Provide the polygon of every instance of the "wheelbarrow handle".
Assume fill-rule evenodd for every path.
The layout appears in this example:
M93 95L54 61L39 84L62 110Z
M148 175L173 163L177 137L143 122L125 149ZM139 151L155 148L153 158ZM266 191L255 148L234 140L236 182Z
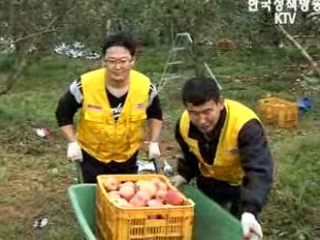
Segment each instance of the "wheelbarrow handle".
M78 182L79 184L83 183L83 175L80 163L80 161L75 161L76 169L77 167L78 178Z
M153 163L155 167L155 172L159 174L159 173L163 173L163 167L161 163L159 158L152 158L151 160Z

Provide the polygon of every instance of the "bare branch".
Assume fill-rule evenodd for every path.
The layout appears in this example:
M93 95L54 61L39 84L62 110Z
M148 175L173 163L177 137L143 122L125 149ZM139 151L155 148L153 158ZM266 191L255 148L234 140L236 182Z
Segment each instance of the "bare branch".
M314 69L314 70L319 77L320 79L320 70L317 64L313 59L307 52L287 31L280 25L276 25L276 28L292 43L296 48L300 50L301 54L309 61L311 65Z
M37 36L53 32L60 31L57 29L48 29L46 30L45 30L31 34L28 35L15 40L13 43L15 44L21 41L27 40L27 39L36 37Z

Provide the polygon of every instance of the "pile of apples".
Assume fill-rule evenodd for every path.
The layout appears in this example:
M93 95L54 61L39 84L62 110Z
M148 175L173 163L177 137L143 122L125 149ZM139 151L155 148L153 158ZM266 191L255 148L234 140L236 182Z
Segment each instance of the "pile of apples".
M132 207L153 207L172 206L176 206L183 205L184 201L183 195L178 191L173 190L169 189L166 183L159 178L155 177L149 180L139 180L135 182L130 181L120 182L116 177L110 176L104 180L103 184L110 198L116 202L119 206L131 208Z

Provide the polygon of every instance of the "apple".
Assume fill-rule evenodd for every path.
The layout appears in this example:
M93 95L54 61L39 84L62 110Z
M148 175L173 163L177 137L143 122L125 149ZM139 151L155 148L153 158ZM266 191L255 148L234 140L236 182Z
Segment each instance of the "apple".
M118 198L117 200L116 198L116 203L118 204L122 207L132 207L132 206L126 199L122 198Z
M141 190L139 190L134 197L136 197L140 199L145 202L149 201L151 199L150 195L146 192Z
M167 191L168 189L168 185L167 187L166 183L162 182L159 182L158 185L158 190L163 190Z
M126 181L128 182L124 182L120 184L120 188L123 186L129 186L133 188L135 188L135 184L131 181Z
M119 187L119 182L115 177L109 176L111 177L107 177L103 183L104 187L108 190L106 191L110 191L117 190Z
M166 194L167 194L167 190L165 190L159 189L161 190L157 191L155 198L156 199L162 201L160 202L164 202Z
M121 198L120 193L119 191L112 191L108 192L109 197L112 199L116 199Z
M150 181L147 181L145 182L139 186L139 190L143 191L148 193L151 198L154 197L157 191L157 187Z
M127 185L123 185L122 188L121 186L119 192L121 196L122 197L127 200L129 200L135 195L135 191L133 187L128 184Z
M163 206L163 204L160 200L154 199L152 199L147 202L147 206L152 207L159 207Z
M151 181L156 186L157 190L167 190L167 186L166 183L165 183L159 178L152 178Z
M181 193L173 190L169 190L166 194L164 200L166 204L175 205L173 206L182 205L184 201L184 200Z
M134 207L144 207L146 203L146 201L145 201L141 198L137 196L134 196L134 197L130 199L129 204L130 204Z

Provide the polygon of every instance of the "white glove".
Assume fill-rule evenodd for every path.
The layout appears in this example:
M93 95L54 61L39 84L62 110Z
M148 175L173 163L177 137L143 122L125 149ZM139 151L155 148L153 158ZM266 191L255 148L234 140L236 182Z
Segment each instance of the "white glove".
M83 159L82 151L80 146L79 145L76 141L74 141L69 143L68 142L67 157L73 162L78 161L82 161Z
M262 239L263 235L262 230L260 225L253 214L248 212L244 212L241 217L241 223L244 235L246 240L250 240L255 234L259 239Z
M159 144L158 142L150 142L149 145L148 154L148 158L151 159L158 158L160 157L160 153Z
M170 179L171 182L174 187L178 188L182 185L187 183L187 180L183 177L180 175L176 175L171 178Z

